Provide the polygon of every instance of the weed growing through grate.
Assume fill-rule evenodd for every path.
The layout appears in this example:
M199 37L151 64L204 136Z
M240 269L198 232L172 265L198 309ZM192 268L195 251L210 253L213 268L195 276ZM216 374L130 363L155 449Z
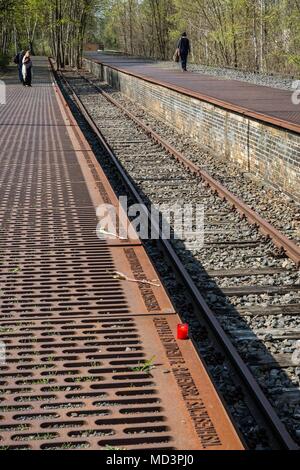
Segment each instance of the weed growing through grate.
M131 370L134 371L141 372L150 373L153 368L155 367L153 363L155 356L154 356L147 360L142 363L139 363L139 365L135 367L132 367Z
M46 375L50 377L55 376L56 376L58 375L58 371L56 370L52 370L54 371L49 371L42 373L42 375ZM66 375L70 372L64 372L64 370L62 374L59 375Z
M108 402L102 401L104 402L95 402L94 405L98 407L98 406L101 407L114 407L119 406L120 403L118 402Z
M30 434L25 436L19 435L14 436L13 440L24 440L24 436L25 437L29 440L49 440L54 439L59 435L56 433L38 433L34 434Z
M55 365L53 364L38 364L40 365L33 366L32 369L37 370L49 369L55 367Z
M108 445L106 445L103 449L107 451L124 451L128 449L125 448L121 448L115 447Z
M51 383L51 380L46 378L45 379L29 380L23 380L23 385L34 385L43 384L47 384Z
M29 429L31 427L27 424L21 424L23 425L18 425L16 429L19 431L24 431Z
M3 333L10 333L16 331L14 330L16 329L7 327L3 327L1 328L0 326L0 334Z
M69 432L69 436L72 437L102 437L111 436L115 434L114 431L110 430L95 430L89 429L91 430L87 430L79 431Z
M13 406L4 406L0 407L0 411L5 412L23 411L32 410L33 408L29 405L20 406L16 406L12 405Z
M98 362L94 361L90 363L90 366L93 367L100 367L102 365L101 362Z
M13 393L14 390L12 389L0 389L0 395L4 395L5 393L8 394ZM17 393L27 393L31 392L31 388L22 388L18 389ZM19 398L15 398L16 401L22 401L17 399Z
M44 401L49 400L49 397L39 396L34 396L22 397L23 396L15 398L15 401L19 402L24 401L24 399L29 402Z
M1 431L12 431L10 430L17 431L25 431L29 429L30 427L30 425L26 424L22 424L18 425L13 425L1 426Z
M20 267L16 267L10 270L11 273L16 274L20 272L21 268Z
M66 443L52 444L43 444L41 447L42 450L69 450L73 449L75 450L82 449L86 449L90 447L89 443L81 442L76 443L72 443L64 442Z
M81 402L77 403L71 402L67 402L69 403L58 403L60 404L53 403L49 404L45 404L41 407L45 410L66 409L79 408L80 408L85 405Z
M76 390L80 390L80 388L72 388L68 386L53 386L51 387L46 387L48 388L43 391L50 392L56 392Z
M86 376L84 377L77 377L72 380L74 382L89 382L100 381L102 380L101 377L90 376Z

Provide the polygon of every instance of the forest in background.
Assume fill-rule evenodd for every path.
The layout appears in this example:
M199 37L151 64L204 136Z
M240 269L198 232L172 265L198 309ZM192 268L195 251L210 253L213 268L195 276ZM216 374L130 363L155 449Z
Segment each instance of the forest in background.
M196 63L217 66L227 66L262 71L294 72L300 69L300 0L120 0L107 0L104 38L107 46L133 54L162 59L171 59L178 38L183 31L187 32L191 40L193 53L192 60Z
M113 49L135 55L165 60L172 58L180 33L186 30L192 42L192 60L196 63L214 66L227 66L266 72L297 73L300 69L300 0L23 0L0 0L0 64L8 60L18 49L30 47L33 53L38 54L53 55L61 68L65 65L80 66L84 42L103 43L107 49Z
M33 55L52 55L56 59L58 66L62 68L67 65L76 67L80 66L84 42L87 38L98 41L97 34L100 23L98 15L101 3L94 0L0 0L0 64L5 65L18 50L25 49L30 49Z

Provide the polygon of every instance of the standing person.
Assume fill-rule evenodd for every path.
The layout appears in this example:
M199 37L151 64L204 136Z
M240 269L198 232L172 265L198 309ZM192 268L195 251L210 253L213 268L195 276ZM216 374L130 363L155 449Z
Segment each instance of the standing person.
M32 75L31 68L32 70L32 63L30 55L30 51L27 51L24 56L22 62L22 72L24 84L26 86L31 87Z
M187 63L188 55L190 52L190 42L188 38L187 39L187 34L188 33L184 32L181 37L178 43L178 45L177 47L179 52L183 71L187 71Z
M14 63L17 64L18 68L19 79L22 84L24 85L23 77L22 73L23 59L25 52L24 50L20 50L22 51L18 52L14 59Z

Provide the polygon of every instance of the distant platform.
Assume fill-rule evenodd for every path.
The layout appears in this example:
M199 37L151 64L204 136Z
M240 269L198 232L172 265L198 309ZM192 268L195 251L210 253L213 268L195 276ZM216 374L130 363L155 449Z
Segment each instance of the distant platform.
M181 73L180 64L177 69L165 69L155 65L155 61L122 55L115 53L94 52L85 54L87 58L100 62L111 67L179 92L253 118L299 133L300 129L300 105L292 104L292 92L248 83L236 80L218 78L204 74L192 72Z

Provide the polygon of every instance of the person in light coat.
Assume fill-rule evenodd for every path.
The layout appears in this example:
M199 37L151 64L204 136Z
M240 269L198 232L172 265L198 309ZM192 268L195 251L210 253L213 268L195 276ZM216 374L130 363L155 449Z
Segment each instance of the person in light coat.
M32 61L30 55L30 51L27 51L24 56L22 62L22 73L24 85L28 87L31 87L32 79Z

